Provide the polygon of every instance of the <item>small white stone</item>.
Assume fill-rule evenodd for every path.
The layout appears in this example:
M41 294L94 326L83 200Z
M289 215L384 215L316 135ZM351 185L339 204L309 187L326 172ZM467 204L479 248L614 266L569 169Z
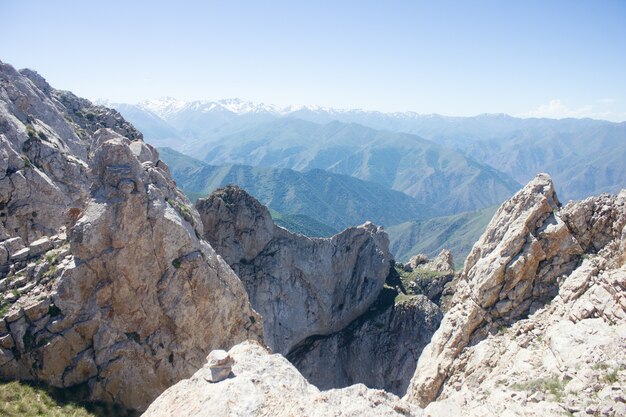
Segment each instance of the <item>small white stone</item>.
M228 366L232 366L233 362L232 358L230 356L226 351L218 349L219 350L213 350L207 357L207 363L209 367Z
M207 357L207 363L201 376L208 382L213 382L213 383L221 381L227 378L230 374L234 362L231 356L225 350L213 350Z

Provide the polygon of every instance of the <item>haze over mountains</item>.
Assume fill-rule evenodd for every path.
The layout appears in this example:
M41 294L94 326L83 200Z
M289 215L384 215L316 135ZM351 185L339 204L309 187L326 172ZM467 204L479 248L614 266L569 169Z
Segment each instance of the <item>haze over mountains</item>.
M183 105L179 102L170 100L163 103L148 102L146 108L153 110L174 129L178 129L178 138L161 139L166 135L162 122L141 126L148 117L137 118L137 106L132 112L122 106L117 106L146 133L146 138L159 137L152 142L159 146L167 146L212 164L240 164L292 169L302 171L321 169L374 182L412 196L420 203L436 206L438 212L449 214L476 209L499 203L519 188L519 184L506 175L466 157L462 154L416 136L393 132L379 131L352 123L348 124L336 121L320 124L293 118L294 114L305 115L314 111L308 108L278 112L274 107L247 106L237 101L238 107L199 102ZM242 113L235 113L235 108L246 108ZM319 112L331 110L314 109Z
M300 227L291 223L291 229L310 235L324 235L367 220L386 226L390 234L392 250L398 259L405 259L418 250L434 255L443 247L451 247L457 259L463 259L486 225L489 216L482 209L500 204L540 171L553 175L563 202L603 192L616 192L626 184L626 124L587 119L521 119L502 114L493 114L465 117L335 109L312 106L277 106L253 103L237 99L186 102L168 97L135 104L111 104L143 132L147 141L162 148L163 156L180 186L194 199L229 183L237 183L273 210L276 220L286 225L298 215ZM439 233L432 235L434 224ZM196 159L184 158L183 153Z
M389 225L411 220L428 218L438 215L437 210L421 204L406 194L389 189L376 183L317 169L301 172L288 169L257 167L246 165L210 165L194 159L168 148L161 148L160 153L168 165L180 188L193 197L206 196L216 189L229 184L237 184L264 203L282 214L295 215L305 215L339 230L370 220L377 224Z
M490 193L491 197L501 196L497 201L479 206L475 201L471 210L500 202L505 198L499 193L513 184L525 183L538 172L545 171L554 177L563 200L582 198L598 192L614 192L620 189L626 177L624 158L626 154L626 124L590 119L524 119L498 114L469 117L450 117L438 115L422 115L412 112L396 113L356 110L341 110L312 106L293 106L282 108L276 106L252 103L236 99L186 102L165 97L135 105L114 105L127 117L157 146L167 146L211 163L226 163L263 164L300 170L320 168L379 182L414 196L425 187L407 191L407 176L401 163L395 163L392 158L405 151L415 152L413 147L407 145L408 138L369 132L360 127L338 125L331 122L354 123L377 130L415 135L436 143L435 148L429 147L428 159L433 160L433 151L440 161L452 165L450 150L456 150L472 160L497 170L486 174L494 181ZM280 142L275 133L294 139L296 134L315 136L326 131L331 137L317 139L312 143L300 143L304 150L292 145L289 151L269 158L263 156ZM340 145L361 145L360 153L347 160L334 160L326 155L342 150ZM282 120L283 124L271 125L267 123L285 118L302 120L320 124L333 123L325 128L297 122ZM250 146L255 145L253 138L266 144L253 155L242 156ZM222 141L221 153L208 155L209 142ZM385 144L374 146L363 142L362 138L375 136L378 141L385 135ZM379 155L376 161L369 161L367 152L383 150L385 156ZM444 171L445 167L427 163L418 167ZM319 146L320 139L332 140L336 146ZM310 153L316 151L320 154L314 161ZM344 130L335 138L338 130Z

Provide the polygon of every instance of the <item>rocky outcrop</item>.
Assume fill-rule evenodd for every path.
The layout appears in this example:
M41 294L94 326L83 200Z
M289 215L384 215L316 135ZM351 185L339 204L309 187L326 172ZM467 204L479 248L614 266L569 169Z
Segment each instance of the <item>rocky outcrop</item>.
M235 361L230 377L220 382L212 383L205 380L206 368L199 370L192 378L182 381L165 391L148 409L143 415L144 417L187 416L201 417L206 416L286 416L420 416L420 410L402 401L394 395L380 390L368 389L361 384L342 389L335 389L321 392L306 381L290 363L278 354L271 355L266 349L255 343L245 342L232 348L228 353Z
M451 251L443 249L438 256L431 260L425 254L420 254L413 256L407 264L395 264L395 268L401 277L402 289L405 293L412 294L422 294L442 308L445 311L447 311L450 298L454 292L455 282L453 282L457 276L454 269L454 264Z
M216 191L208 199L199 199L196 205L204 227L204 236L240 277L246 287L253 307L264 317L265 341L273 351L285 354L308 337L326 335L339 331L365 312L376 300L388 275L391 256L388 250L388 239L383 230L369 223L349 229L328 239L310 238L292 233L274 225L268 209L238 187L230 186Z
M590 257L564 280L559 293L550 303L525 319L520 320L510 327L504 327L478 344L465 349L451 369L451 376L443 386L438 399L426 408L427 415L459 414L478 417L489 413L534 416L587 415L626 416L626 361L623 354L626 343L626 324L624 308L624 285L626 281L626 272L624 268L602 271L605 261L598 257Z
M27 244L44 236L55 234L65 221L64 212L73 207L83 207L88 197L90 184L87 177L89 151L95 131L101 128L108 128L128 138L140 140L142 135L113 110L93 105L87 100L78 98L71 93L55 90L38 74L30 70L16 71L11 65L0 63L0 239L19 236Z
M226 349L246 339L262 339L262 318L252 309L241 281L202 237L203 230L198 214L173 182L155 150L140 140L140 135L115 112L92 107L88 101L51 89L44 80L30 71L19 73L2 63L1 97L2 151L10 157L3 174L11 188L3 196L3 235L0 239L0 259L3 263L0 291L0 378L42 381L55 387L84 386L89 398L117 403L140 411L170 385L195 373L212 349ZM19 211L37 212L36 222L25 222ZM45 184L51 195L35 195L39 183ZM63 182L79 184L66 197ZM25 154L39 148L29 167ZM17 178L24 178L24 185L17 188ZM56 172L52 161L56 161L62 169Z
M92 163L93 186L92 195L82 215L68 233L69 246L40 277L23 272L26 280L34 285L13 304L5 317L6 326L0 333L7 344L2 350L0 373L4 378L41 380L55 386L87 385L91 398L115 402L134 409L143 409L167 387L197 370L212 348L227 348L243 340L262 337L261 319L250 307L242 284L225 262L199 236L202 229L194 230L192 212L165 173L149 161L141 162L133 153L128 139L119 137L103 142L96 151Z
M408 270L421 269L430 270L450 274L454 273L454 263L452 253L448 250L444 248L435 258L431 260L424 254L418 254L410 258L409 262L405 266Z
M425 348L406 396L408 400L426 407L426 414L457 413L477 415L510 413L528 415L556 415L564 413L604 413L608 415L622 415L626 366L619 352L625 348L626 299L624 295L626 274L622 260L623 235L626 222L626 191L617 196L604 195L560 208L550 178L540 174L510 200L501 207L468 258L449 310L429 345Z
M416 364L422 350L430 341L442 318L442 313L436 304L423 295L412 296L405 300L393 302L398 293L386 288L372 308L341 331L327 336L318 336L307 339L293 350L287 357L296 367L306 379L320 389L325 389L346 387L360 382L371 388L379 388L398 395L404 395L414 372Z

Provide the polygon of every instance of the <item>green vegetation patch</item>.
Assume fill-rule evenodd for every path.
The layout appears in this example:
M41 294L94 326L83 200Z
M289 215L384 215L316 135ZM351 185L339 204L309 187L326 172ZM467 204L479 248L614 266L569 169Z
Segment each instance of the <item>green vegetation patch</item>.
M32 162L30 160L26 155L22 155L22 157L21 157L26 167L31 168L35 167L34 166Z
M117 406L101 403L84 403L73 401L77 393L72 389L53 389L40 385L14 381L12 382L0 382L0 415L8 417L38 417L42 416L55 417L109 417L118 416L122 417L133 416L133 414Z
M187 222L192 223L193 218L191 209L187 206L175 200L169 199L171 198L166 197L165 200L168 204L178 212Z
M399 265L395 263L394 267L399 276L402 283L404 287L408 290L410 288L410 284L420 279L424 279L428 280L433 279L444 276L449 274L443 272L423 269L417 268L411 271L407 271Z
M555 397L556 401L561 402L563 399L566 382L561 381L558 377L554 376L547 378L541 378L532 380L522 383L516 383L512 385L513 390L528 391L533 393L538 391L551 394Z
M8 312L11 306L11 304L10 302L6 300L0 294L0 317L4 317Z
M397 296L395 297L394 302L396 305L399 304L401 304L409 301L415 297L415 295L409 294L405 294L401 292L398 292Z
M609 384L612 384L618 381L618 375L617 370L613 369L608 371L607 371L605 375L604 376L604 381Z

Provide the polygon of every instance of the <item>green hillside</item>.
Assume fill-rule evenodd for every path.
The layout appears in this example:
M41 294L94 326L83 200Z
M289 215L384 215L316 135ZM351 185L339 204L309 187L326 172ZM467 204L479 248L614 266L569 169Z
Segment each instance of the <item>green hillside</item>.
M0 382L0 416L11 417L33 417L37 416L62 417L130 417L137 415L137 413L127 411L118 406L99 402L81 402L76 399L80 397L80 389L76 387L63 389L48 387L43 385L17 381L5 382Z
M280 119L273 122L207 142L197 154L204 154L204 161L211 164L239 164L291 169L303 172L319 169L376 183L384 187L403 192L415 198L417 202L437 209L441 214L451 214L478 209L500 203L511 196L521 185L502 172L468 157L461 153L415 135L376 130L359 125L336 122L318 124L296 119Z
M294 214L296 215L286 215L278 212L270 208L270 213L275 224L296 233L311 237L330 237L339 232L340 231L304 215Z
M407 222L386 228L390 241L390 250L398 261L405 262L416 253L425 253L431 257L436 255L443 249L449 249L452 253L456 267L462 266L474 243L478 240L499 206L492 206L478 211L463 213L451 216L438 217L420 221Z
M411 220L430 218L438 214L437 209L429 208L407 195L376 183L315 169L305 172L300 172L289 169L282 169L236 165L211 166L167 148L161 148L161 157L169 166L173 176L177 183L190 197L205 196L220 187L230 184L237 184L255 197L263 204L284 215L296 215L303 216L330 227L334 231L361 224L368 220L380 225L388 226Z

